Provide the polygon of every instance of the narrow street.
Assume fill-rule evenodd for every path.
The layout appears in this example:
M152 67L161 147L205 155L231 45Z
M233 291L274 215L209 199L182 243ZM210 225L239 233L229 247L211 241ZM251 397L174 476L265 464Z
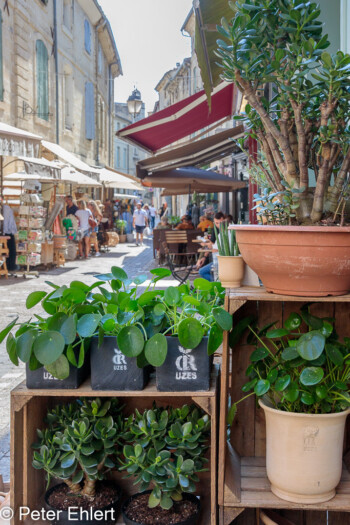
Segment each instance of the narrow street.
M45 290L49 288L45 281L51 281L58 285L66 284L74 280L81 280L89 284L94 282L94 275L108 272L112 266L121 266L131 278L142 273L146 273L156 265L153 258L152 239L146 239L144 247L138 247L134 244L126 243L110 249L109 253L103 253L100 258L91 257L87 260L67 262L64 267L41 273L38 277L0 279L0 305L3 316L0 322L0 330L18 315L21 322L40 310L40 304L30 311L26 310L25 301L29 293L36 290ZM10 390L25 379L24 366L16 367L10 362L6 351L5 342L0 345L0 472L3 476L5 481L9 481L10 473L10 438L9 434L10 416Z

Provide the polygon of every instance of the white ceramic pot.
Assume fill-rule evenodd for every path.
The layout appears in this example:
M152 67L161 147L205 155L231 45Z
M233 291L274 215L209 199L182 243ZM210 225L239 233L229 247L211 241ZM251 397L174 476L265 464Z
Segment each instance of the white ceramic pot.
M271 408L263 401L259 399L259 404L264 410L266 422L266 461L267 475L270 482L272 492L281 499L292 502L305 504L318 503L330 500L335 496L335 490L340 480L342 471L342 460L344 433L346 419L350 409L339 413L325 414L306 414L286 412Z
M218 256L218 269L219 279L223 287L228 288L236 288L240 287L244 276L244 262L242 256Z

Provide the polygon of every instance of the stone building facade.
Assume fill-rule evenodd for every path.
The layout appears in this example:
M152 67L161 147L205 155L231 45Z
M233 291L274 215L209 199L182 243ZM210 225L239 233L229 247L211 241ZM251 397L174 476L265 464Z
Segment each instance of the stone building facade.
M110 25L101 8L96 0L8 0L0 6L2 58L0 60L0 121L23 129L39 135L51 142L57 143L91 165L113 165L114 97L114 79L122 73L121 63Z

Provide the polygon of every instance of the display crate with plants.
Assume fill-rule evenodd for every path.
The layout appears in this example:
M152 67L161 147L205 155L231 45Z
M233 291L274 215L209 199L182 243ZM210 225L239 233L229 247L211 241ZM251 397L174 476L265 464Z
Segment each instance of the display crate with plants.
M267 193L270 197L266 205L262 204L265 226L241 225L236 228L237 240L244 260L261 278L268 291L288 295L321 296L346 294L350 288L350 229L347 225L349 192L348 175L350 164L349 131L349 87L350 55L339 51L333 54L327 51L330 45L320 20L320 8L316 2L248 0L232 3L232 20L223 20L218 30L219 39L217 53L222 66L222 78L235 84L246 102L242 115L235 117L245 121L248 136L258 140L262 157L257 163L263 192L260 203L264 202Z
M184 458L189 459L187 455L196 454L196 446L191 448L190 442L199 443L199 461L205 462L203 471L198 473L198 479L188 471L181 480L186 484L185 478L187 474L195 478L195 495L199 497L201 508L199 522L205 525L215 525L217 512L216 468L217 464L217 398L218 375L213 375L211 388L208 392L160 393L151 384L141 392L126 391L118 393L118 403L114 401L115 391L92 391L87 383L76 390L30 390L22 383L11 392L11 502L14 512L13 525L21 525L20 510L25 506L32 510L40 510L44 507L47 488L46 474L41 461L41 448L46 444L49 450L58 448L57 463L46 465L56 478L55 485L63 478L70 483L72 476L76 476L74 480L79 486L80 492L90 492L94 484L96 491L103 480L97 479L105 475L107 480L120 487L124 500L140 490L133 477L127 477L120 461L125 464L126 458L123 454L124 446L135 447L140 444L147 450L153 448L140 435L136 436L136 425L148 415L149 425L152 426L153 414L167 412L168 418L166 424L169 441L165 447L175 456L173 445L175 441ZM96 460L100 466L104 449L109 454L103 469L96 474ZM79 427L82 421L92 430L93 436ZM101 449L98 442L106 436L98 433L106 432L107 439ZM71 439L74 439L74 454L68 448ZM66 437L60 426L62 421L66 422ZM55 431L55 444L51 446L51 433ZM81 470L87 471L88 476L82 475ZM185 470L193 464L185 463ZM144 506L148 509L148 495ZM79 438L86 439L87 447ZM172 428L176 433L175 437L171 436ZM204 437L209 439L204 447ZM197 469L200 465L193 459ZM143 424L138 427L143 433ZM33 469L33 460L38 462ZM145 428L145 435L151 431ZM76 422L70 423L72 416ZM194 408L193 403L198 407L198 411ZM178 426L180 422L181 438ZM113 419L112 429L110 415ZM34 451L31 446L36 443Z
M250 523L249 513L245 516L244 509L255 508L283 509L283 516L313 524L346 523L350 512L348 483L350 462L349 421L345 421L349 410L349 337L347 319L350 313L350 297L323 298L314 303L308 298L272 295L258 288L249 287L228 291L227 308L232 315L234 328L223 347L222 368L218 485L221 522L228 522L238 516L243 524ZM284 419L278 427L272 426L270 419L277 415ZM329 428L332 436L330 444L325 441ZM272 451L277 453L277 472L275 468L276 459ZM317 466L311 462L316 459Z
M217 246L218 248L218 269L219 279L222 285L226 288L235 288L240 287L244 276L244 262L239 250L238 244L237 244L235 231L233 229L228 230L227 220L220 224L220 230L214 225Z

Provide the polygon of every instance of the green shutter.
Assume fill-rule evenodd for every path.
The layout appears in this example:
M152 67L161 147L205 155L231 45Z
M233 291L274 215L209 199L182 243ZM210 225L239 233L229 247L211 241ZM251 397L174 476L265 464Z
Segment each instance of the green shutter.
M3 61L2 42L2 20L3 22L2 16L2 12L0 9L0 99L2 102L4 93L3 80Z
M49 100L48 91L49 87L48 80L48 54L47 49L45 45L41 40L36 40L36 72L37 94L37 113L38 117L48 121L49 119Z

